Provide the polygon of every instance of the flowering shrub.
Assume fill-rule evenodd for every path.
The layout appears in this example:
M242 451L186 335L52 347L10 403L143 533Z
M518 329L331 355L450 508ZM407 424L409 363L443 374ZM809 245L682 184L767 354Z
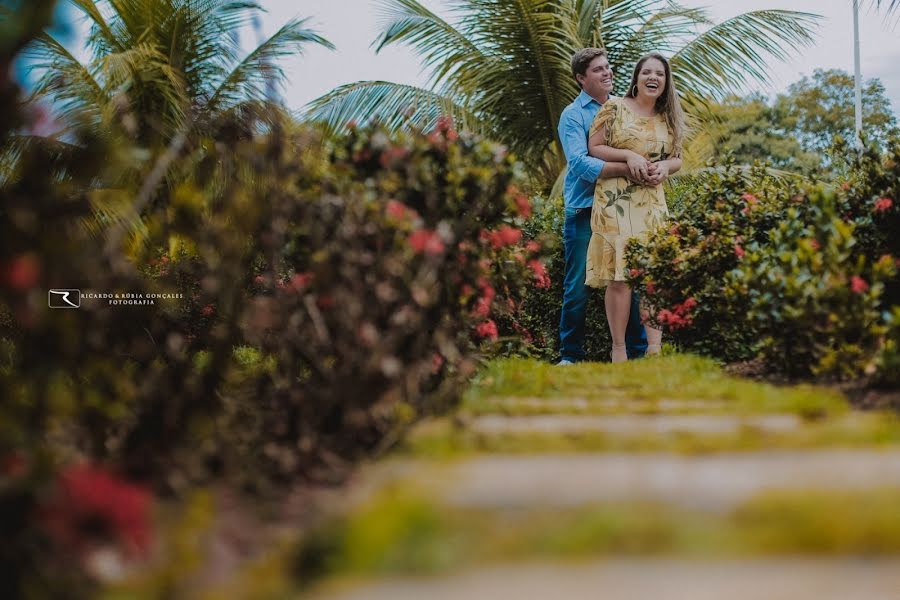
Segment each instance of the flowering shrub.
M884 329L880 313L887 303L885 291L897 277L890 246L877 227L877 222L894 204L877 199L861 200L850 183L835 191L771 176L758 167L744 174L726 165L724 170L678 179L669 187L673 214L669 226L651 233L647 242L628 245L629 279L642 292L651 315L683 348L729 360L745 359L760 355L771 370L795 376L813 375L843 378L857 376L873 364Z
M540 243L520 230L533 207L520 185L515 161L501 147L476 137L459 135L445 118L432 133L392 137L373 125L327 145L314 133L244 107L222 118L176 156L179 169L158 168L167 158L122 165L141 153L114 137L97 140L72 123L70 153L52 159L59 169L48 177L46 147L22 147L14 176L0 182L0 398L0 576L9 594L50 585L51 598L72 574L71 596L84 597L85 578L66 569L66 555L78 556L95 543L111 544L124 554L140 555L152 536L147 512L154 490L178 494L196 482L226 477L252 491L301 478L337 478L356 457L388 447L416 417L448 408L482 355L519 337L519 308L528 289L549 285ZM51 310L47 304L51 287L173 297L150 306L113 306L104 299L85 297L77 310ZM5 149L16 131L28 124L17 88L4 78L0 86L1 132ZM49 11L34 9L35 26L25 29L23 40L38 33ZM136 209L137 224L107 209L110 205ZM6 65L19 45L11 37L1 58ZM154 185L153 172L169 172L163 185ZM75 458L95 466L64 467Z
M882 331L879 308L885 280L894 275L894 265L891 259L870 263L854 249L853 225L846 223L833 212L831 198L812 195L806 199L805 216L796 208L789 209L784 222L770 232L766 243L753 242L747 249L747 255L732 275L729 291L748 300L750 308L747 319L762 338L761 355L771 368L792 375L827 375L841 378L859 376L875 357Z
M791 183L771 176L760 168L745 174L728 165L724 170L677 178L669 185L667 200L672 214L668 226L650 233L646 243L633 242L627 247L628 281L641 293L644 305L652 321L664 327L667 339L675 341L682 349L730 360L748 359L756 355L758 334L746 325L747 297L728 293L729 273L739 266L749 245L765 242L766 232L784 219L786 208L783 198L795 196L796 192Z

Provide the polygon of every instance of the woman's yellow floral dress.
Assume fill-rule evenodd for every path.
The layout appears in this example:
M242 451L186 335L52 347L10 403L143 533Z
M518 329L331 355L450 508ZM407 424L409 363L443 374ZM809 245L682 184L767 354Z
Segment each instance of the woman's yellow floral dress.
M625 281L625 246L630 238L646 236L646 232L663 224L668 214L662 185L652 187L635 184L625 177L597 179L591 216L592 236L588 248L586 285L603 288L611 281ZM607 127L607 145L620 149L632 150L652 161L668 159L672 153L673 137L662 114L647 118L636 114L619 98L608 100L597 114L591 126L591 136L603 126Z

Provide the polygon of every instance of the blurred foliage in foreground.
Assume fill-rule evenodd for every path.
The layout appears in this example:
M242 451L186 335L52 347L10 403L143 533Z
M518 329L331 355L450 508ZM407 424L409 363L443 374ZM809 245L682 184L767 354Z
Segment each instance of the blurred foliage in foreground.
M15 176L4 178L0 216L0 453L0 575L15 596L82 597L107 554L126 562L155 551L150 512L154 493L181 494L195 484L225 479L252 493L271 495L299 480L338 480L354 460L390 446L409 423L454 403L483 350L521 330L515 316L527 287L549 285L537 241L524 239L519 224L532 211L513 160L502 147L472 136L461 136L446 119L431 133L388 136L375 124L326 145L314 132L282 122L275 113L247 103L212 117L188 144L175 142L136 165L140 149L124 136L98 136L91 123L73 123L63 156L41 143L19 147ZM47 20L51 3L35 3L4 22L3 61L6 65ZM16 86L6 78L0 91L4 148L35 123ZM84 292L79 310L49 310L48 289L73 287ZM132 294L125 303L113 304L103 294Z

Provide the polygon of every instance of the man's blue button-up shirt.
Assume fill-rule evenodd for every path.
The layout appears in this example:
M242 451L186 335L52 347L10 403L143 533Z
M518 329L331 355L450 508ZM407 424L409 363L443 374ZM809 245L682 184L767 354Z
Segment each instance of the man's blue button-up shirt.
M595 184L605 164L603 160L588 155L588 136L592 122L602 105L582 90L574 102L566 107L561 114L558 130L563 150L567 160L567 171L564 183L564 198L566 208L588 208L592 206Z

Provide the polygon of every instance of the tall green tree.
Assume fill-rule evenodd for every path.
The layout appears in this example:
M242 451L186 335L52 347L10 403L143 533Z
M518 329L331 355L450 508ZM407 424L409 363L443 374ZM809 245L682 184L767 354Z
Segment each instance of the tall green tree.
M798 140L805 150L827 157L827 152L838 136L846 140L854 139L854 124L853 77L847 72L835 69L827 70L817 69L814 73L789 86L787 93L779 95L774 105L775 119L779 128ZM867 140L882 144L892 135L898 134L897 121L881 80L871 79L864 83L862 91L863 121L863 131Z
M85 64L77 59L74 52L46 31L30 46L29 55L39 75L36 96L50 99L65 121L87 121L101 129L109 126L111 115L130 113L132 134L139 144L151 147L163 145L185 129L201 130L220 114L246 103L265 103L271 90L282 82L284 75L277 61L285 56L302 52L304 45L317 44L332 48L332 44L308 27L305 19L292 19L247 55L240 50L239 32L253 22L264 9L254 0L67 0L83 14L91 28L87 44L92 58Z
M786 131L784 125L779 119L779 114L764 95L757 93L746 97L730 96L719 103L711 103L709 109L710 116L698 130L685 148L686 160L685 167L700 167L711 159L721 160L725 155L731 155L738 164L748 165L760 161L781 170L800 172L810 172L822 164L819 154L805 149L791 132Z
M703 9L690 9L666 0L452 0L453 22L445 20L415 0L378 0L382 19L381 32L374 43L377 51L394 44L408 44L418 53L430 77L428 87L422 88L382 81L362 81L341 86L309 104L307 114L336 129L353 120L364 121L376 115L390 127L409 126L431 128L440 114L451 114L463 127L481 130L508 145L544 182L553 181L565 163L557 141L556 126L560 113L579 91L570 71L570 56L581 47L602 46L608 49L611 66L617 71L617 92L621 95L637 58L651 49L670 55L678 87L690 108L737 91L750 80L766 80L766 59L781 59L812 40L810 31L818 17L812 14L778 10L752 11L715 24Z

